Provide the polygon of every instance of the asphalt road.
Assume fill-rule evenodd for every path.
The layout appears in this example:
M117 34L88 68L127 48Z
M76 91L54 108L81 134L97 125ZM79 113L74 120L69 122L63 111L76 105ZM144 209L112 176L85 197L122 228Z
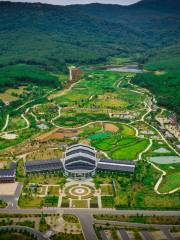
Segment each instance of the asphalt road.
M154 215L161 216L180 216L180 211L171 211L141 210L123 210L101 209L87 209L59 208L55 208L33 209L19 209L15 207L13 208L2 209L1 208L0 213L19 214L42 214L40 213L49 214L63 214L61 213L69 214L73 214L79 217L83 232L84 235L86 240L97 240L97 239L93 225L95 223L106 223L108 222L112 224L119 224L123 226L124 224L129 226L129 225L138 227L139 226L145 226L144 224L130 223L124 223L111 221L95 220L92 215L95 214L113 214L118 215L116 214L129 215L135 215L140 214L152 216ZM155 225L158 227L162 227L162 225ZM164 225L163 227L168 227Z
M88 240L95 240L97 239L95 231L93 227L93 219L91 215L89 214L79 214L81 213L75 215L78 216L81 224L84 236L85 239Z
M180 211L169 211L149 210L126 210L106 209L92 209L94 208L88 209L84 209L64 208L53 208L33 209L22 209L14 207L11 209L8 208L4 209L0 209L0 213L10 213L29 214L35 214L44 213L48 214L63 213L69 213L78 215L79 214L108 214L113 215L111 214L117 215L115 214L130 215L138 215L136 214L147 216L151 216L155 215L160 216L180 216Z
M152 239L148 232L146 231L141 231L142 237L143 235L144 240L152 240Z
M128 235L126 231L122 229L120 229L119 232L123 240L130 240Z

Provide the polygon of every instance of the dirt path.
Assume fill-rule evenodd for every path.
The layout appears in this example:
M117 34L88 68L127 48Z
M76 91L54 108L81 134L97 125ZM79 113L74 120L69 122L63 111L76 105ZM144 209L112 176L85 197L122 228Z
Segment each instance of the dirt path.
M61 114L61 110L62 108L60 106L56 105L58 108L58 115L55 117L51 119L50 123L57 128L59 128L59 126L53 122L57 119L60 118Z
M78 81L70 85L70 87L61 91L58 93L48 97L48 100L51 100L64 95L68 93L73 87L81 81L81 80Z
M149 144L146 149L145 149L140 153L138 157L138 161L141 160L142 160L142 155L147 152L149 151L152 146L153 142L152 139L149 139Z

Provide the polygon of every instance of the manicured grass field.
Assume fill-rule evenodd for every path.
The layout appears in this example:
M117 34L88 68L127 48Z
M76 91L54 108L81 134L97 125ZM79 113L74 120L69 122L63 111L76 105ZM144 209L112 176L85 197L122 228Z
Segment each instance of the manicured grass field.
M167 192L171 191L171 190L179 187L180 185L180 172L178 172L178 169L177 171L173 171L169 173L167 173L167 176L165 176L161 185L160 186L160 192Z
M114 206L114 197L112 196L102 196L101 199L103 208L113 208Z
M44 199L44 206L49 207L57 207L58 201L58 197L56 196L46 196Z
M88 208L88 205L87 200L72 200L72 207L75 208Z
M89 136L89 138L91 141L94 140L103 139L111 136L113 134L110 132L99 132L101 133L97 133L93 135Z
M121 160L119 159L126 160L134 160L139 156L137 155L147 147L149 142L148 141L147 139L141 139L134 137L126 137L126 138L119 134L113 134L115 135L103 139L92 141L92 145L98 149L105 151L107 151L108 155L112 157L114 159Z
M57 185L56 184L58 185L63 179L64 181L64 177L60 176L55 176L48 174L50 175L46 175L40 174L42 175L34 175L28 176L29 182L39 184L44 184L55 185L53 184Z
M139 153L145 149L148 145L148 140L142 140L138 141L131 145L129 145L122 147L118 148L114 151L111 152L111 155L113 159L117 159L130 160L135 160L138 156Z
M43 205L43 198L36 197L32 197L30 198L26 196L23 196L21 195L18 202L19 207L24 208L41 208Z

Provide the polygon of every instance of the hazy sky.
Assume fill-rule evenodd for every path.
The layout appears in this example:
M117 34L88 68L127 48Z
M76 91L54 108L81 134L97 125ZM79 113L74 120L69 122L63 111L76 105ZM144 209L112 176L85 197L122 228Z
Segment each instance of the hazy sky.
M127 5L140 1L138 0L10 0L13 2L39 2L51 4L62 5L79 4L85 4L95 2L110 4L116 4ZM2 0L4 1L6 0Z

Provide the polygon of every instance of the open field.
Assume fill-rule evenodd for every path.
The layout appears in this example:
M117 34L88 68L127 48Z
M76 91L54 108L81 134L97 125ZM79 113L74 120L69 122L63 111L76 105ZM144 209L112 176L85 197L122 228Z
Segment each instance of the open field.
M109 156L110 156L114 159L128 160L135 160L138 156L138 154L144 150L148 145L148 140L144 139L140 139L133 137L123 137L120 132L120 134L116 134L111 136L107 136L107 138L96 140L92 141L92 145L98 149L102 150L107 152Z
M167 176L165 176L163 181L161 185L160 186L160 192L168 192L179 187L180 177L180 172L177 170L179 169L172 171L174 170L172 170L167 173Z
M0 94L0 98L3 102L8 103L9 103L18 99L19 95L23 94L25 91L25 87L23 86L16 88L11 88L6 90L5 92L1 93Z

